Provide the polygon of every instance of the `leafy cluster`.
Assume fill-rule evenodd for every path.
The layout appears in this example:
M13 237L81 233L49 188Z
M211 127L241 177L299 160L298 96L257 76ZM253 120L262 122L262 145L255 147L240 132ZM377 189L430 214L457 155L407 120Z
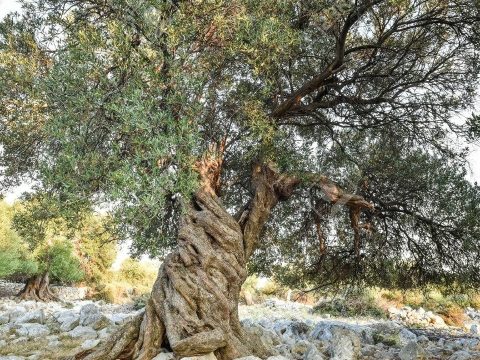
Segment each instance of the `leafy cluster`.
M41 206L69 221L98 205L111 213L114 234L132 239L134 254L162 255L173 247L183 203L198 186L194 163L210 149L222 149L221 196L233 214L251 200L251 163L271 163L280 174L321 174L335 181L340 187L371 202L372 209L356 214L337 204L328 203L319 189L302 182L292 198L275 208L258 249L251 262L252 271L275 274L282 280L300 287L357 280L389 286L411 286L428 282L477 284L479 280L479 188L465 181L466 141L477 141L478 117L467 120L458 115L473 107L479 75L480 9L477 0L353 0L219 1L39 0L26 4L21 17L8 16L0 26L0 136L3 185L33 177Z

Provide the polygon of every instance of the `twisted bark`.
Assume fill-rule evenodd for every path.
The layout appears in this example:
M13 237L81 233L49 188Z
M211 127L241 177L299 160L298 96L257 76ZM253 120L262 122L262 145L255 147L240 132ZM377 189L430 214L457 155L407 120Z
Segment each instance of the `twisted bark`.
M203 186L194 196L183 217L177 240L178 248L167 257L161 267L145 312L126 325L98 350L83 352L76 355L74 359L101 360L127 359L150 360L164 348L172 350L178 356L194 356L214 352L219 360L227 360L253 354L263 357L269 355L269 350L264 348L257 338L250 336L243 330L238 317L238 305L240 289L247 276L245 269L247 254L257 239L271 209L276 203L281 183L273 180L274 173L266 167L257 167L257 190L250 207L244 211L244 221L238 222L227 212L211 186L207 187Z
M272 209L278 202L288 199L301 180L297 177L278 174L270 165L256 164L253 169L252 178L253 196L251 200L235 218L228 213L217 195L219 187L218 175L222 161L205 155L196 165L201 178L201 188L194 195L183 216L177 240L178 246L174 252L168 255L161 267L144 313L138 316L117 332L99 349L86 351L76 355L73 359L98 360L128 359L133 360L150 360L163 349L171 350L179 357L196 356L214 352L219 360L228 360L253 354L262 357L270 356L270 349L266 349L259 341L257 337L251 336L243 330L238 317L238 306L240 289L247 276L245 268L247 260L257 245L259 237ZM337 192L336 196L344 195Z

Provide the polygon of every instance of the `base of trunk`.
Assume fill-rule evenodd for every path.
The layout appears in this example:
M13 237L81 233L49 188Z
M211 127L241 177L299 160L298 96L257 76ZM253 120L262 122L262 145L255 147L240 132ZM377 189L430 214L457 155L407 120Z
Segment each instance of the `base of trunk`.
M195 195L192 205L183 218L178 237L178 248L166 258L161 267L150 298L144 313L139 315L117 332L99 349L78 354L73 359L98 360L112 360L119 359L150 360L163 350L173 351L179 357L199 356L213 352L219 360L228 360L254 354L261 357L265 357L271 354L259 341L257 337L251 336L243 330L238 317L238 307L240 288L246 277L243 235L239 225L225 209L216 196L201 191Z
M23 300L48 301L57 301L59 300L50 289L49 277L47 273L42 275L36 275L27 280L27 282L25 286L20 292L17 296Z

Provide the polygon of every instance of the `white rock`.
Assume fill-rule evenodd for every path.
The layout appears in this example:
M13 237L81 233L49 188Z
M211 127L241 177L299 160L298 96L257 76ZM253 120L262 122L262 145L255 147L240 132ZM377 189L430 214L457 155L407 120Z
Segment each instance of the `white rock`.
M98 345L100 341L99 339L87 339L82 343L81 348L84 350L88 350L92 349Z
M63 332L67 332L73 329L80 324L80 317L76 312L72 311L64 311L60 313L55 315L56 321L60 324L60 328Z
M13 340L12 342L11 340L11 344L15 344L27 342L28 341L28 337L24 337L24 336Z
M468 360L473 359L473 357L469 352L462 350L461 350L454 353L450 356L448 360Z
M289 359L281 355L275 355L277 356L272 356L267 358L267 360L289 360Z
M352 360L357 358L360 351L360 339L358 335L354 332L350 330L343 328L335 328L331 331L333 335L330 347L331 359L334 360Z
M322 322L319 322L311 332L310 331L309 337L313 339L321 340L326 341L330 340L332 337L331 326Z
M412 341L402 348L398 355L401 360L422 360L426 358L425 352L422 347L420 347L417 343Z
M306 353L304 355L303 360L323 360L324 358L323 354L313 345L311 345L308 349Z
M7 342L6 341L2 339L1 341L0 339L0 348L1 348L7 345Z
M209 354L201 356L187 357L183 357L180 359L187 360L217 360L216 355L215 357L214 353L209 353Z
M43 309L42 309L32 312L28 312L19 317L15 319L15 323L17 324L24 323L36 323L43 324L45 320L45 315Z
M442 317L436 314L432 314L430 317L430 321L434 326L439 327L445 327L447 326Z
M127 319L131 318L132 315L130 314L121 313L117 313L115 314L111 314L105 315L111 322L117 325L120 325L124 323Z
M253 355L245 357L244 357L233 359L236 360L262 360L262 359L255 356L251 356Z
M151 360L174 360L175 358L174 353L160 353L155 357Z
M78 338L93 339L97 338L97 332L93 329L91 327L85 326L77 326L77 327L67 333L70 337L74 338Z
M26 324L20 324L16 331L20 336L26 336L30 338L36 338L41 336L45 336L50 334L50 331L47 326L35 323L28 323Z
M0 356L0 360L24 360L25 358L23 357L11 355L6 355L8 356Z
M80 312L79 320L79 324L82 326L87 326L92 325L101 320L102 319L102 315L99 308L94 304L90 303L81 307Z
M48 343L48 346L51 347L58 347L62 344L61 343L58 339L54 340L50 340Z
M402 328L399 332L399 339L400 345L404 346L408 344L409 342L418 340L417 339L417 336L412 332L405 328Z
M474 335L478 335L480 334L480 330L477 324L472 324L470 328L470 333Z

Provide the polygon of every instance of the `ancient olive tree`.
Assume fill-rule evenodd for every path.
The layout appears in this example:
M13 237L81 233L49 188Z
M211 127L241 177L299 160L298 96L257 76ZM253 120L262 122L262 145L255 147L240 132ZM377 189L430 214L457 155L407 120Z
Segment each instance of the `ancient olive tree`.
M480 249L477 243L479 202L478 188L464 181L465 151L454 142L475 139L477 120L455 116L472 106L479 74L479 5L477 0L319 0L253 1L85 0L38 0L25 7L22 17L8 17L0 27L1 130L2 162L6 184L33 177L37 190L47 192L68 215L96 205L110 210L117 225L116 230L133 238L132 251L166 256L144 313L125 326L99 349L78 354L77 359L151 359L164 347L182 357L213 352L223 360L254 353L262 356L269 352L242 329L237 312L239 289L246 277L246 264L266 268L262 254L288 279L303 277L308 284L330 272L332 281L340 281L354 275L373 281L383 269L395 276L383 281L393 283L403 276L424 281L437 277L478 283ZM305 275L291 270L297 264L307 264Z

